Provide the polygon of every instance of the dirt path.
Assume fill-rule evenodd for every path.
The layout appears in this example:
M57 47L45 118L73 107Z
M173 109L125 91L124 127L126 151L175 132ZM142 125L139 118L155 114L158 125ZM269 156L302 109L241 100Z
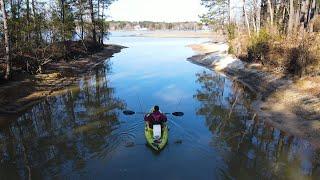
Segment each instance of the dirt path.
M189 46L200 54L187 59L192 62L215 70L225 74L231 78L236 80L247 86L252 91L257 94L257 99L252 106L257 113L260 120L265 120L277 128L293 135L301 137L311 142L316 148L320 148L320 77L317 77L294 80L283 75L272 73L263 68L258 64L248 64L243 62L231 55L227 54L226 43L207 43Z
M106 45L104 49L99 52L84 58L81 58L72 62L60 62L48 64L45 69L46 69L44 74L32 75L34 76L28 75L22 80L11 82L1 85L0 92L0 123L10 115L16 115L26 110L31 107L40 100L44 98L49 96L54 95L62 91L67 87L71 86L78 82L79 78L83 75L90 72L93 69L104 62L108 58L112 57L113 54L121 51L121 49L126 47L115 45Z

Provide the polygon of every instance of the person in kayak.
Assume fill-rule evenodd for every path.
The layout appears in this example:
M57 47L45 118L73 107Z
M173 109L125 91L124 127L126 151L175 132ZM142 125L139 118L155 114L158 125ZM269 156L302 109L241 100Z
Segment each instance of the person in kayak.
M163 127L163 123L167 121L167 117L162 113L160 112L159 107L159 106L155 105L152 111L152 112L145 115L144 120L148 122L149 127L152 128L153 126L153 125L157 124L161 124L162 128Z

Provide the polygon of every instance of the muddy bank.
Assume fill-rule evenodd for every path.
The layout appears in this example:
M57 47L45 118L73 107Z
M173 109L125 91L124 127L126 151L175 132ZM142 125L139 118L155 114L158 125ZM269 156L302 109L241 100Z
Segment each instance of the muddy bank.
M103 50L83 58L78 59L70 62L56 62L50 63L46 65L44 73L36 75L31 75L25 74L19 75L23 77L19 80L6 83L1 85L0 90L0 124L1 126L3 117L8 117L8 115L14 116L26 110L31 107L40 100L46 97L62 92L66 87L70 87L78 81L80 77L86 74L91 72L91 70L100 65L108 58L112 57L113 54L121 51L121 49L126 47L115 45L105 45Z
M190 45L190 47L200 54L189 58L188 59L190 62L207 67L222 73L243 84L256 94L257 98L252 107L257 113L259 119L267 122L279 129L296 136L301 137L311 142L315 147L320 148L320 77L313 77L296 80L285 75L272 72L264 68L259 64L250 64L243 62L232 55L227 54L228 47L226 43L216 43L208 42L203 44Z

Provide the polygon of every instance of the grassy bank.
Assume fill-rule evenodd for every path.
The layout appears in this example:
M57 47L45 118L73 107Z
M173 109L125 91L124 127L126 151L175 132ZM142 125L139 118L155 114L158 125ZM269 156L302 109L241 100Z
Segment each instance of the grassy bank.
M229 33L229 53L235 54L237 57L246 62L253 63L258 63L265 68L275 73L280 73L286 76L292 76L299 78L310 76L320 76L320 33L312 33L302 32L287 36L279 32L266 29L264 29L250 36L245 33L239 32L233 32Z

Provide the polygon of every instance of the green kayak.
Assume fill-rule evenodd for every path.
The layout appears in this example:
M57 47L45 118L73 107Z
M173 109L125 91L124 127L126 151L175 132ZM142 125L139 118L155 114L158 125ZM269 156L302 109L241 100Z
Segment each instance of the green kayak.
M161 133L162 134L160 139L158 140L154 140L153 135L153 129L149 128L148 124L146 122L145 124L145 135L148 145L154 149L154 150L159 151L163 149L167 143L168 139L168 128L166 123L164 123L164 127L162 128Z

